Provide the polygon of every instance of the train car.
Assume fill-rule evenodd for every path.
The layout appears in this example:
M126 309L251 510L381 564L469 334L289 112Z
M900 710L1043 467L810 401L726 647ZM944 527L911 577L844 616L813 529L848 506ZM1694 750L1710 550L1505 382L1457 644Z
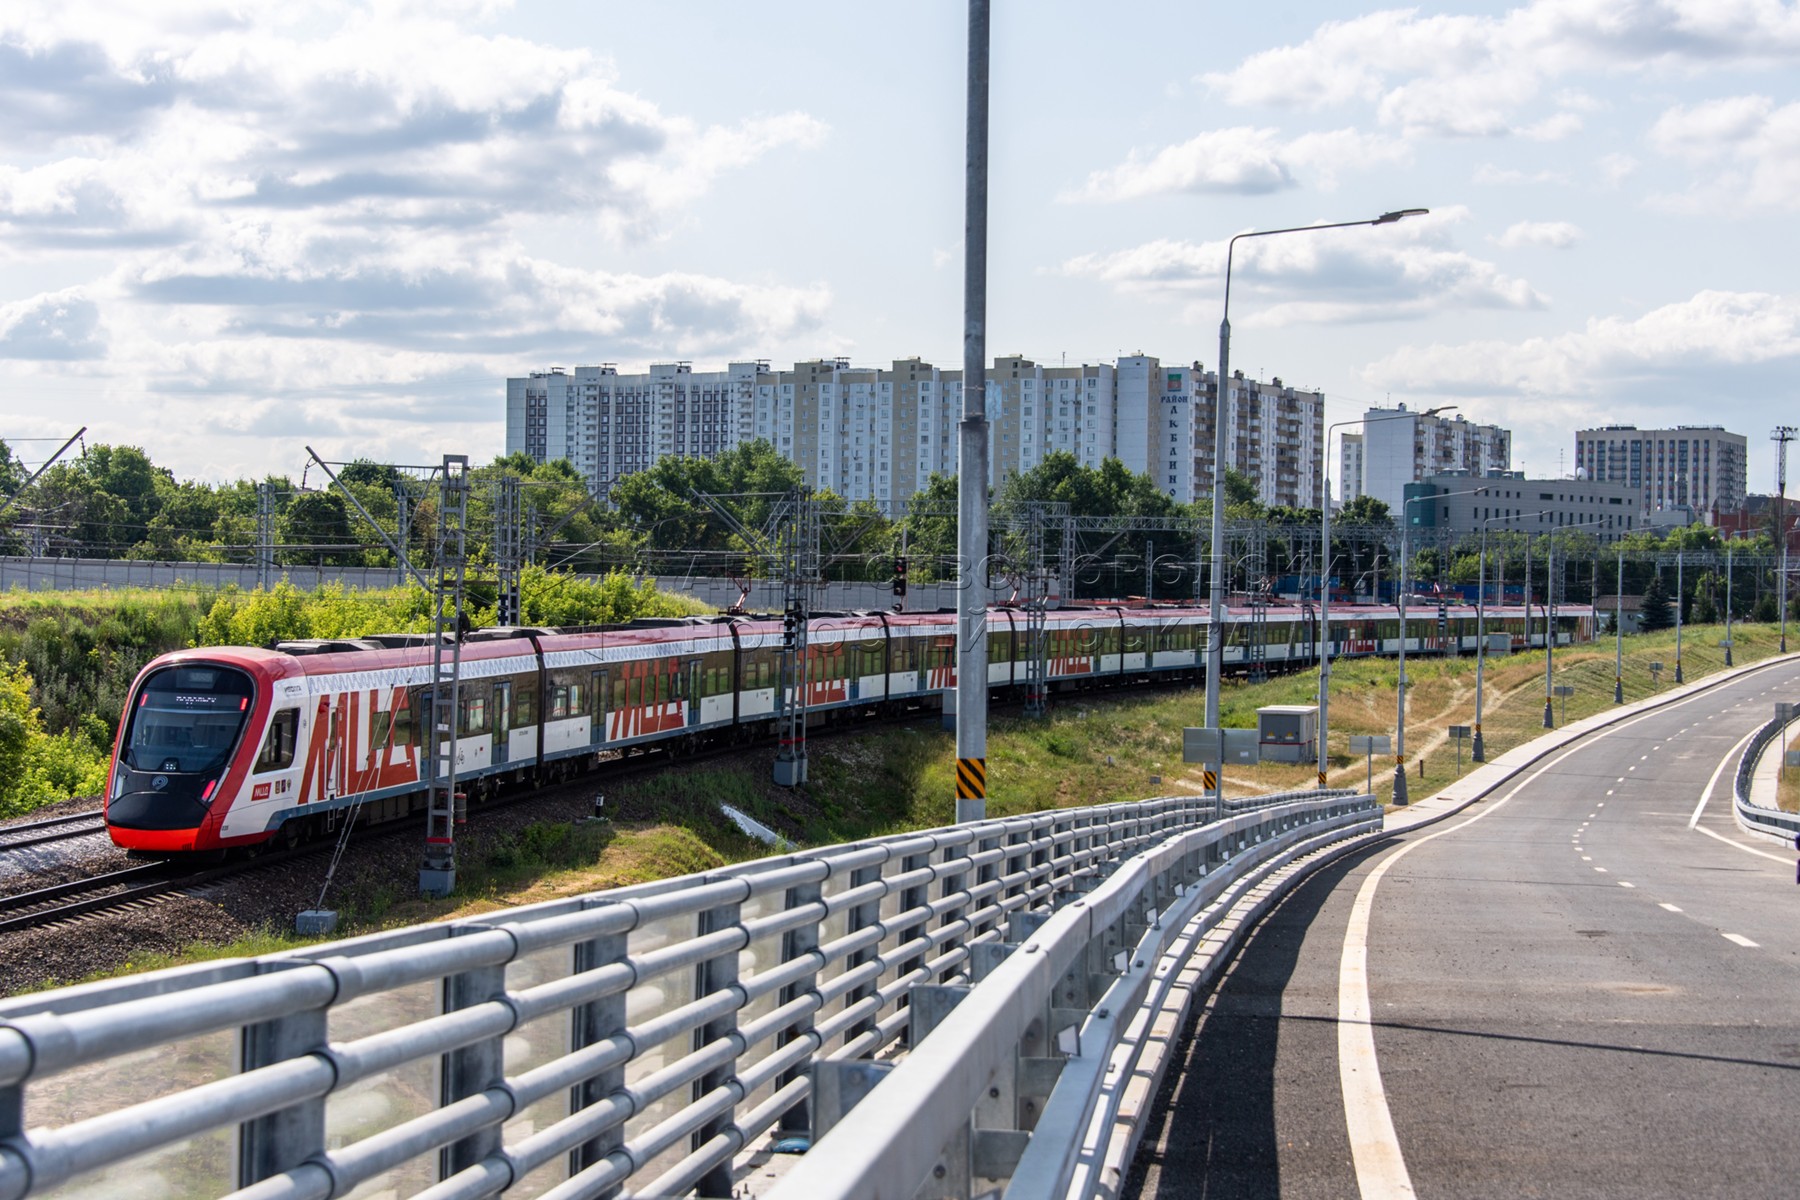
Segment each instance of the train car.
M736 616L648 620L591 629L509 628L475 631L461 642L455 721L458 788L478 800L503 786L565 777L606 757L676 740L771 738L784 698L803 707L809 726L864 713L940 708L956 684L956 613L821 613L810 622L795 680L782 677L783 624L777 619ZM272 649L225 647L183 651L157 658L136 678L120 723L104 807L109 833L121 847L156 854L217 851L328 834L355 810L378 822L423 809L434 652L428 634L283 642ZM1046 685L1057 692L1132 681L1203 679L1210 632L1209 613L1196 607L1103 605L1048 610L1039 623L1018 608L993 608L988 621L988 684L998 695L1024 688L1041 660ZM1310 604L1228 607L1223 638L1224 670L1297 669L1318 660L1321 621ZM1329 638L1333 657L1399 653L1401 618L1393 606L1342 606L1330 611ZM1467 653L1476 649L1474 609L1433 605L1407 611L1407 653ZM1547 623L1542 607L1494 606L1486 611L1486 632L1506 634L1517 648L1544 645ZM1557 609L1555 642L1591 641L1595 625L1592 608Z

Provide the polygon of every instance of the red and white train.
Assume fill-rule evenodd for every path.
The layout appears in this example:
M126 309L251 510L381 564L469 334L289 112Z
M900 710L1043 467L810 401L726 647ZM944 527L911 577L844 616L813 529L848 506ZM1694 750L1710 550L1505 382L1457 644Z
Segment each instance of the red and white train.
M432 651L428 634L280 643L275 648L217 647L171 653L151 661L134 682L117 737L104 807L113 842L142 853L175 854L299 840L332 830L358 804L369 821L389 820L423 808ZM783 627L777 618L722 616L642 621L594 629L504 628L472 632L462 645L457 746L459 785L477 799L503 785L566 775L611 753L675 739L773 736ZM955 613L817 615L808 627L802 700L811 724L862 712L938 707L955 685ZM1201 678L1209 615L1197 608L1104 606L1053 610L1047 616L1049 685L1055 690L1152 679ZM1224 657L1227 671L1241 671L1257 658L1275 670L1316 660L1319 622L1310 604L1228 609ZM1399 650L1400 622L1393 606L1333 606L1330 619L1333 656L1394 654ZM1476 638L1475 608L1432 606L1407 611L1408 652L1472 653ZM1023 688L1027 681L1028 617L1003 606L989 612L989 683L998 693ZM1487 633L1508 633L1515 648L1544 644L1543 608L1489 608ZM1594 610L1573 606L1556 611L1557 642L1592 640Z

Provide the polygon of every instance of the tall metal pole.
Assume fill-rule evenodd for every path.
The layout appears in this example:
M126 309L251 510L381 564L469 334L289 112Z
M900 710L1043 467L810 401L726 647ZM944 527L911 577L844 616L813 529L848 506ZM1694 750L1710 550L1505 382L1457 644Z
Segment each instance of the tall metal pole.
M1677 595L1675 599L1676 619L1675 625L1676 631L1675 682L1680 685L1683 681L1682 646L1684 585L1683 578L1683 553L1678 549L1677 558Z
M433 657L430 711L425 715L428 777L426 846L419 877L421 894L428 896L448 896L456 885L455 828L463 820L462 799L457 791L458 743L461 722L460 675L467 537L468 463L467 455L444 455L440 483L436 567L433 594Z
M1728 540L1727 545L1727 589L1725 619L1726 632L1724 665L1730 668L1733 664L1732 629L1733 585L1733 575L1732 562L1733 548Z
M1482 525L1478 565L1477 616L1477 667L1475 709L1473 728L1472 763L1486 762L1482 728L1484 681L1484 672L1486 649L1485 618L1485 570L1488 526L1485 520Z
M1234 236L1228 243L1223 307L1219 338L1218 384L1214 409L1214 448L1212 478L1211 568L1205 704L1205 727L1215 729L1219 727L1219 694L1223 657L1223 616L1225 579L1221 567L1224 557L1226 422L1230 409L1229 310L1231 272L1236 240L1244 238L1393 223L1410 216L1427 214L1427 209L1413 208L1387 212L1374 219L1249 232ZM1326 737L1324 690L1328 684L1328 669L1322 654L1320 732L1320 772L1324 770L1323 749ZM1222 769L1215 780L1214 801L1222 801L1223 775ZM1323 507L1329 510L1329 496L1322 497Z
M1554 596L1554 533L1549 533L1546 539L1546 597L1545 606L1546 616L1545 639L1546 660L1545 673L1546 687L1543 727L1547 729L1554 728L1553 703L1553 659L1554 637L1553 606Z
M1399 633L1395 762L1393 803L1399 806L1408 804L1405 750L1405 704L1407 685L1405 655L1407 638L1406 597L1409 558L1408 547L1409 524L1406 501L1402 503L1402 529L1398 600Z
M1328 472L1322 471L1321 508L1320 602L1318 703L1317 786L1324 789L1327 782L1328 757L1330 660L1331 648L1329 619L1331 582L1330 502ZM1325 448L1326 457L1329 458L1330 438L1328 430Z
M1788 535L1785 514L1785 496L1787 445L1800 431L1793 426L1783 425L1776 428L1771 436L1778 444L1777 480L1778 484L1778 502L1776 528L1776 536L1779 542L1779 563L1778 601L1780 612L1780 633L1779 652L1787 653L1787 621Z
M1618 562L1615 585L1615 705L1624 703L1622 683L1622 601L1623 551L1621 547L1618 551Z
M966 136L963 399L959 443L959 607L956 694L956 819L958 823L986 818L987 651L988 429L985 401L989 48L990 14L989 0L969 0Z

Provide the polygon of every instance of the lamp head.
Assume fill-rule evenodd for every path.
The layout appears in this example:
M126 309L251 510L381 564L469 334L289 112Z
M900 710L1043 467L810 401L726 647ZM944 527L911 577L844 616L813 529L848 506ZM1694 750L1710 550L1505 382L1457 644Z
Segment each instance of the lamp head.
M1425 416L1434 416L1458 408L1458 404L1448 404L1431 408L1423 411L1420 415Z
M1407 217L1428 214L1430 210L1423 208L1409 208L1400 210L1389 211L1371 221L1372 226L1397 222Z

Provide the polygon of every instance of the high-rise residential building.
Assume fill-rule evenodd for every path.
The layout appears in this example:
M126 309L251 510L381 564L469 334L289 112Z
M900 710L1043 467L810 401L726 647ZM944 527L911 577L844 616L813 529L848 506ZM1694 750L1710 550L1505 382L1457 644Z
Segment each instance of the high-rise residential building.
M1670 429L1639 429L1631 425L1614 425L1576 432L1576 474L1591 479L1625 483L1636 489L1642 513L1685 506L1703 519L1739 510L1744 504L1746 492L1747 448L1746 438L1717 426L1680 426Z
M1474 423L1459 415L1453 418L1409 411L1403 404L1392 410L1368 409L1360 434L1346 434L1340 456L1341 493L1345 501L1366 493L1383 502L1396 515L1401 511L1406 486L1434 474L1459 471L1482 475L1510 469L1511 432L1497 426Z
M549 371L507 381L507 448L543 461L567 456L598 493L665 454L705 456L760 438L799 466L808 484L897 513L934 473L956 474L962 395L961 371L945 371L916 358L894 361L889 369L854 367L847 359L815 359L778 372L762 361L735 363L720 372L694 372L688 363L657 364L644 374L620 374L612 365ZM1192 366L1165 366L1155 357L1135 354L1112 363L1046 367L1021 356L1000 356L986 374L990 477L997 483L1011 473L1029 471L1054 452L1066 452L1091 469L1115 457L1181 503L1210 495L1215 375ZM1316 392L1233 378L1227 424L1231 466L1256 481L1261 499L1270 505L1317 506L1324 398Z

